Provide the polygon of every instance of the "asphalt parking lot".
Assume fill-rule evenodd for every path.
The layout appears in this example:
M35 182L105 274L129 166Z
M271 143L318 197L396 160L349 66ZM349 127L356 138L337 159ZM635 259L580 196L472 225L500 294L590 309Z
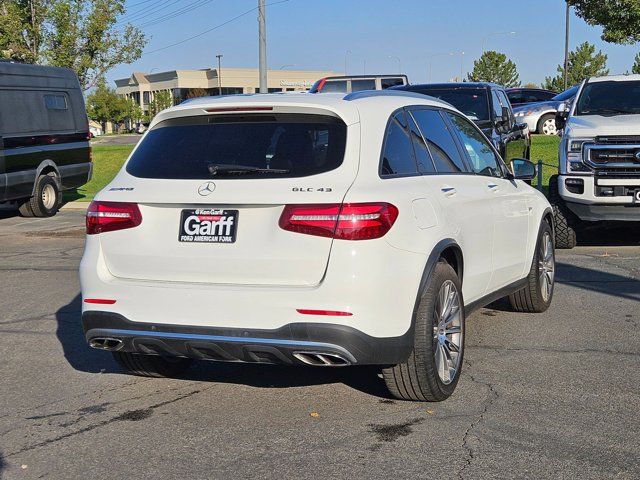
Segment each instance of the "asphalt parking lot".
M143 478L569 478L606 478L629 479L640 478L640 227L591 231L583 247L558 252L558 282L552 307L543 315L513 314L500 302L469 317L464 373L454 397L440 404L401 402L388 398L374 370L363 368L329 370L204 363L193 368L184 380L138 378L122 374L109 354L89 349L85 344L79 322L80 302L77 269L83 247L83 212L64 211L52 219L23 219L5 211L0 213L0 479Z

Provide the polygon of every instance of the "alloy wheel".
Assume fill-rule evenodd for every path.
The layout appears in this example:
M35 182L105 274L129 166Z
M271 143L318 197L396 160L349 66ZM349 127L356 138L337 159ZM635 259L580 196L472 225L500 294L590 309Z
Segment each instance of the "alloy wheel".
M441 284L434 310L433 333L435 363L439 378L446 386L454 381L460 369L460 363L462 356L463 334L462 315L459 292L456 286L450 279Z
M538 258L539 267L538 270L542 297L545 303L548 301L551 295L553 288L555 273L555 262L552 239L549 232L545 232L541 240L539 249Z
M543 123L542 128L542 132L546 135L555 135L557 134L557 130L554 118L549 118Z

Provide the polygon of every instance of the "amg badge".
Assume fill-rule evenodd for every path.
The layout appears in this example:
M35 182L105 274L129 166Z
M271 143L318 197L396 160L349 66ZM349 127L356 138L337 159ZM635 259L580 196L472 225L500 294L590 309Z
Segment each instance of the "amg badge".
M234 243L236 239L236 235L238 214L238 210L206 209L186 209L181 211L181 220L178 240L181 242L202 243Z

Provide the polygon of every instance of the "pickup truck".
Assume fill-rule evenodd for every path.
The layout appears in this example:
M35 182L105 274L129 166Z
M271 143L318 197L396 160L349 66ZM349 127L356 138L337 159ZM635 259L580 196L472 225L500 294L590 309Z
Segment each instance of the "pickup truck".
M423 94L443 100L452 105L464 114L477 125L494 145L508 165L510 161L520 158L530 159L530 139L529 130L526 124L517 122L511 105L503 87L492 83L480 82L464 82L460 83L427 84L392 87L393 90L403 90Z
M559 174L551 178L549 188L550 202L554 208L556 244L557 248L573 248L577 241L576 231L584 225L608 221L640 222L640 75L625 75L621 76L592 77L583 82L572 105L561 104L556 115L557 127L565 129L559 148Z

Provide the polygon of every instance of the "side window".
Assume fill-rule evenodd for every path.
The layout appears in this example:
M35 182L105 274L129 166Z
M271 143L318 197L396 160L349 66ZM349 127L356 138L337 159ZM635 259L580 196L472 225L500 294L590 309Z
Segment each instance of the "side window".
M481 175L497 177L501 177L502 175L499 159L482 133L477 130L473 124L461 116L447 112L448 115L452 122L469 157L474 172Z
M420 131L411 114L407 114L407 118L409 123L409 127L416 157L417 166L420 173L435 173L435 167L428 148L421 132Z
M380 169L380 176L399 175L406 175L417 174L417 170L410 134L404 112L397 112L391 119L388 125L383 146L383 152Z
M509 111L509 118L510 126L512 127L515 120L515 119L512 112L511 105L504 91L500 90L497 92L501 104L503 107L507 107Z
M430 109L416 109L411 112L426 141L434 163L437 173L460 173L468 171L452 136L444 120L438 111Z
M385 89L398 85L404 85L404 81L403 78L398 78L391 77L389 78L382 78L381 81L381 89Z
M524 94L520 91L512 91L514 92L509 92L508 95L509 100L512 104L521 103L526 100L525 99L525 94Z
M351 91L353 92L365 90L375 90L376 86L375 79L364 79L360 80L351 80Z
M495 118L500 118L502 115L502 106L499 98L498 97L497 93L495 90L491 90L492 106L493 114Z
M66 98L64 95L54 94L44 94L44 100L46 108L50 110L65 110L68 108L67 105Z

